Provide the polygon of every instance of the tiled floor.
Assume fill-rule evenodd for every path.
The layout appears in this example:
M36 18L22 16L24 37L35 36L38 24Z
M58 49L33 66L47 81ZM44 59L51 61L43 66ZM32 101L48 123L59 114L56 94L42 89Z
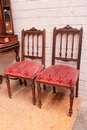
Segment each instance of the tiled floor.
M30 101L31 103L32 97L30 93L30 98L28 91L32 90L29 87L25 88L23 86L19 86L19 83L13 83L13 89L12 87L13 96L11 100L7 98L7 91L5 82L4 80L2 84L0 84L0 105L0 130L37 130L71 130L69 124L70 126L69 121L73 122L75 119L75 109L74 112L72 117L69 117L66 115L67 111L68 108L65 109L65 106L68 106L68 101L67 101L63 103L61 99L67 97L64 97L64 95L58 97L59 93L57 96L51 95L53 97L51 101L49 96L50 96L47 91L44 93L43 94L43 98L47 98L44 96L48 96L49 97L46 103L46 101L45 101L42 109L41 109L41 114L43 111L42 119L39 119L41 116L39 112L40 112L40 111L36 104L36 106L33 106L30 102L30 106L29 103ZM87 130L87 102L85 99L82 103L79 110L78 109L77 105L78 103L78 99L76 99L75 108L78 112L78 115L74 124L72 130ZM59 119L61 122L60 124L56 123L56 115L58 115L57 118L58 118L59 114L61 114L66 117L62 119L60 117ZM44 126L43 125L42 121L46 121L46 122ZM58 107L56 109L55 105L57 102ZM31 129L31 126L35 127L35 129ZM54 110L54 112L52 117L53 108ZM48 116L50 120L49 121L47 120ZM31 113L31 111L35 111L32 114ZM39 125L37 120L38 118L39 120ZM50 108L49 110L49 105L51 105ZM61 128L59 129L59 124ZM33 119L34 117L34 121L33 123ZM35 126L33 125L38 124ZM61 105L62 103L63 105L63 106ZM49 128L51 129L46 129ZM64 107L64 111L63 109ZM52 112L51 110L52 108ZM60 112L59 110L60 108ZM45 111L46 109L46 113ZM31 114L31 116L29 115ZM64 126L63 124L64 122ZM56 125L56 129L55 127Z

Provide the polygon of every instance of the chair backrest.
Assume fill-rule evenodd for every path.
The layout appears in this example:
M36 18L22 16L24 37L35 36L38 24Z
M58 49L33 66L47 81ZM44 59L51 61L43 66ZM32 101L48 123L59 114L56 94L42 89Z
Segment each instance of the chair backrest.
M22 33L22 52L21 50L22 54L21 57L23 62L23 60L25 60L29 59L27 58L34 60L39 60L37 59L41 60L41 63L45 65L45 30L44 28L41 32L41 30L37 30L37 29L33 27L29 30L24 30L23 28Z
M72 27L68 25L63 28L56 29L56 27L54 28L53 33L53 43L52 58L52 65L56 64L56 60L58 62L62 61L60 62L64 63L64 61L66 65L66 61L67 62L71 64L70 62L72 62L72 61L77 63L77 69L80 69L80 63L81 55L82 39L82 34L83 30L82 26L80 30L75 28L72 28Z

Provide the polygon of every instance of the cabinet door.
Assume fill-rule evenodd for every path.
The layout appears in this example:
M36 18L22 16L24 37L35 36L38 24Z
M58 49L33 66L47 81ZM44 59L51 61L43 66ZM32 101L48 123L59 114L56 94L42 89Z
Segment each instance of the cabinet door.
M3 34L4 32L4 26L3 22L4 18L3 20L3 15L2 11L1 0L0 3L0 34Z
M14 34L13 24L12 13L10 0L2 0L2 8L4 20L5 29L5 33L8 34Z

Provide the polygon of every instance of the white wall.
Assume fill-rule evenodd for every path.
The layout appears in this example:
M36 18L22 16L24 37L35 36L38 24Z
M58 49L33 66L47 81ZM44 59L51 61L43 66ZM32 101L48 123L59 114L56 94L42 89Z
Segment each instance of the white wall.
M39 29L41 29L45 28L46 30L46 66L49 66L51 63L51 56L52 38L52 32L54 27L56 26L57 28L66 26L68 24L73 27L80 29L80 27L83 27L83 40L81 62L80 80L79 91L80 95L84 95L85 98L87 95L87 86L86 88L87 80L87 0L47 0L11 0L12 6L12 10L14 25L15 34L18 34L19 40L21 45L21 31L24 27L24 29L29 29L34 26L35 27ZM14 58L13 60L14 55L12 52L11 54L3 55L3 59L1 55L0 56L0 73L4 73L3 72L4 67L14 62ZM8 61L7 63L6 61L6 57Z

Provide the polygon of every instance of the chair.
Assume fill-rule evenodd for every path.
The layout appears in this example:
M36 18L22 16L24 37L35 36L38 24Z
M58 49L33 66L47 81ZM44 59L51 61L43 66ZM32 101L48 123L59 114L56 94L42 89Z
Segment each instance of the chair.
M10 77L13 77L19 79L21 85L22 83L22 79L24 80L25 86L26 84L26 80L29 80L31 83L32 89L33 101L34 105L36 103L35 92L35 78L38 73L42 70L44 69L45 63L45 29L41 31L42 30L38 30L34 27L29 30L24 30L23 28L22 33L22 40L21 38L22 42L21 57L22 60L11 65L6 68L5 67L4 73L6 77L6 80L8 92L9 97L11 98L12 94L11 95L10 83L9 81ZM40 62L42 63L39 63Z
M50 85L48 86L53 86L53 90L55 93L55 85L58 89L58 87L65 88L70 90L70 103L69 116L71 116L73 111L72 108L73 107L74 91L75 85L76 87L76 97L78 97L78 93L79 77L80 63L81 55L82 37L82 33L83 31L82 26L80 30L75 28L70 27L72 26L67 25L66 27L62 28L56 29L56 27L54 28L53 33L53 39L52 56L52 65L42 71L38 74L36 78L38 94L38 104L41 109L42 102L41 99L41 84ZM75 67L76 64L76 69Z

